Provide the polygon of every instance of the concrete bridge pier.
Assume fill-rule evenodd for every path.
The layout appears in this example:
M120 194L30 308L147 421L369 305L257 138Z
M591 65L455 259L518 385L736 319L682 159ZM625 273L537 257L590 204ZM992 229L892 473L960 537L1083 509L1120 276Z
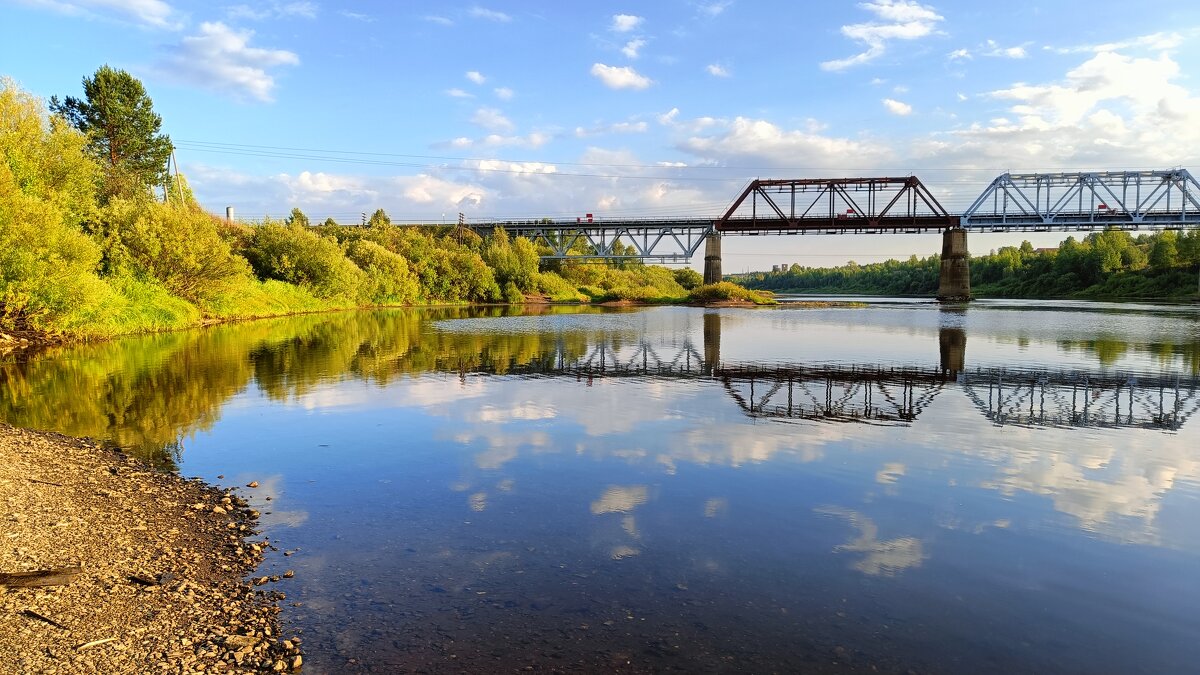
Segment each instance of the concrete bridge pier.
M722 281L721 246L721 235L715 232L705 236L705 251L703 281L704 284L713 284Z
M963 302L971 300L967 238L967 231L959 226L944 230L938 293L937 300L944 302Z

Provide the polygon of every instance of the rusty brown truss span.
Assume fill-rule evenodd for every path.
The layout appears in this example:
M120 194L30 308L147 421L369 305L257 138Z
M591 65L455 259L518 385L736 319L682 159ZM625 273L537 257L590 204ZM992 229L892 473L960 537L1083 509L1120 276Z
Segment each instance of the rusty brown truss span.
M874 217L854 216L843 218L816 217L794 218L734 218L715 221L715 229L722 234L751 233L848 233L901 232L938 231L960 226L960 217L947 215L939 216L892 216Z

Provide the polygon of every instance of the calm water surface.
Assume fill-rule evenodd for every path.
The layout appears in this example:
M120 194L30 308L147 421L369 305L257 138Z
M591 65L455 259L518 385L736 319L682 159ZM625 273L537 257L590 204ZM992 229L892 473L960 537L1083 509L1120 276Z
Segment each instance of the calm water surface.
M838 309L404 310L322 315L241 324L64 349L0 365L0 420L106 439L190 476L230 485L260 482L249 494L277 551L264 565L269 572L297 571L283 583L285 624L304 636L306 672L688 671L693 672L1198 672L1200 665L1200 314L1196 307L978 301L965 310L904 301Z

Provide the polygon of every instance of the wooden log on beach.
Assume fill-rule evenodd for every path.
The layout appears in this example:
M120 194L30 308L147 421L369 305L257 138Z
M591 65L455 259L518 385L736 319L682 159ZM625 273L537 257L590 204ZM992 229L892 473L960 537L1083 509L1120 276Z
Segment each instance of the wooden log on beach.
M0 586L12 588L35 587L61 585L67 584L74 580L82 571L81 566L76 565L59 568L22 572L0 572Z

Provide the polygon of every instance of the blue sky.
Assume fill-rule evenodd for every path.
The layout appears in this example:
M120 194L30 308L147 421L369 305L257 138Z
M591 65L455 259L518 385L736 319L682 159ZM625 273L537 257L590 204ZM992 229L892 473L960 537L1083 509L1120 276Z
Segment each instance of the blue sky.
M1200 60L1200 10L1183 3L1155 4L1152 11L1131 11L1128 2L977 3L886 0L840 3L667 0L656 2L263 2L250 4L156 0L0 0L0 71L39 96L80 94L80 80L105 62L142 78L178 150L178 161L202 203L217 212L232 204L241 217L281 216L298 205L312 218L356 222L359 213L383 206L396 220L534 217L716 215L750 178L917 174L949 208L961 210L1001 171L1196 167L1200 144L1200 87L1192 74ZM726 238L726 271L769 268L774 263L831 264L937 251L935 235L880 237ZM1021 236L973 235L973 253L1020 240ZM1036 245L1050 245L1061 236L1034 238Z

